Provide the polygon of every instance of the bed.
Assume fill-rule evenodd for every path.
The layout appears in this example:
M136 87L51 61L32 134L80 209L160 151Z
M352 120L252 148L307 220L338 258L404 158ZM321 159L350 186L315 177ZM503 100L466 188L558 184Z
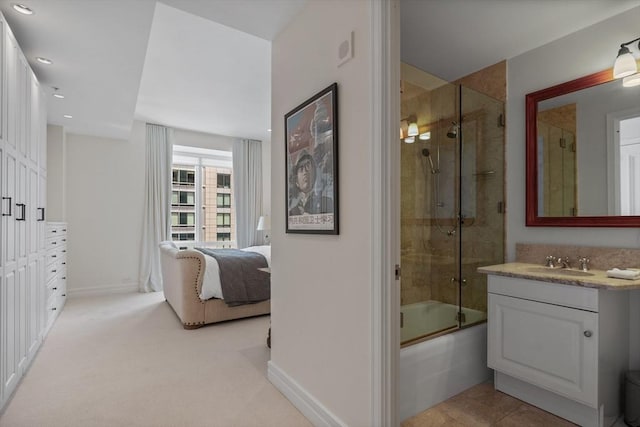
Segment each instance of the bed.
M221 297L221 287L216 282L220 283L219 276L215 271L217 266L216 261L208 255L194 249L179 250L173 242L160 242L161 266L165 299L175 312L185 329L197 329L203 325L236 319L262 315L270 313L270 299L254 303L230 306ZM261 247L245 248L245 251L252 251L263 254L267 262L267 267L270 267L270 247ZM260 272L268 276L270 273Z

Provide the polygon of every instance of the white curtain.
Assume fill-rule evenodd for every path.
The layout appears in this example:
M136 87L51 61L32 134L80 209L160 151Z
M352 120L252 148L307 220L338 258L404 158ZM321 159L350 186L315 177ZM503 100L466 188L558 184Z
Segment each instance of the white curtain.
M260 141L250 140L237 140L233 147L233 174L234 180L233 191L236 209L236 240L238 249L259 244L259 236L256 230L259 218L262 212L262 147Z
M172 162L172 142L173 134L172 129L157 125L146 124L146 150L144 211L139 284L141 292L162 291L162 278L161 274L159 244L162 240L170 240L170 205Z

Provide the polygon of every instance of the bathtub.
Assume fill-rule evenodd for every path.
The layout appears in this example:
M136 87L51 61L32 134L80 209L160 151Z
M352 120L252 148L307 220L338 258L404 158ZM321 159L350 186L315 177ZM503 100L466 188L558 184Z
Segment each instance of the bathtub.
M400 349L399 384L399 419L404 420L425 410L473 386L489 379L491 371L487 368L486 323L482 323L409 346ZM433 301L402 306L404 327L411 332L402 332L403 337L411 333L423 334L444 329L453 324L458 308L457 306ZM480 311L463 308L467 324L473 324L486 318L486 314ZM421 325L428 325L428 331L415 331Z

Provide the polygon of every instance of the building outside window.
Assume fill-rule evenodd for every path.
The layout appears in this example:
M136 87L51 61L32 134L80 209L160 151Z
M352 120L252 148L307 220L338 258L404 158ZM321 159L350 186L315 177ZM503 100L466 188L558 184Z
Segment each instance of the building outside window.
M217 241L230 241L231 239L231 233L217 233Z
M218 213L217 216L217 225L220 227L230 227L231 225L231 214L229 213Z
M225 174L219 173L217 176L217 187L220 188L230 189L231 187L231 175L229 174Z
M218 193L216 198L217 200L217 207L220 208L230 208L231 206L231 194Z
M220 247L230 247L235 246L235 211L232 192L232 158L230 152L204 149L193 147L174 145L172 178L171 219L171 232L173 240L185 240L199 243L226 242L216 245Z

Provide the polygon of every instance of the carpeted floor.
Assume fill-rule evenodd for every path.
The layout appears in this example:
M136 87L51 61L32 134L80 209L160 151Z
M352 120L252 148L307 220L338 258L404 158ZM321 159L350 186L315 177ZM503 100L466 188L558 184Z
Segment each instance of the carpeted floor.
M124 294L70 299L42 346L31 367L0 418L0 427L65 427L120 426L187 427L312 426L271 384L265 375L269 352L265 344L269 321L269 316L227 322L190 331L183 330L177 318L160 293L147 294Z

